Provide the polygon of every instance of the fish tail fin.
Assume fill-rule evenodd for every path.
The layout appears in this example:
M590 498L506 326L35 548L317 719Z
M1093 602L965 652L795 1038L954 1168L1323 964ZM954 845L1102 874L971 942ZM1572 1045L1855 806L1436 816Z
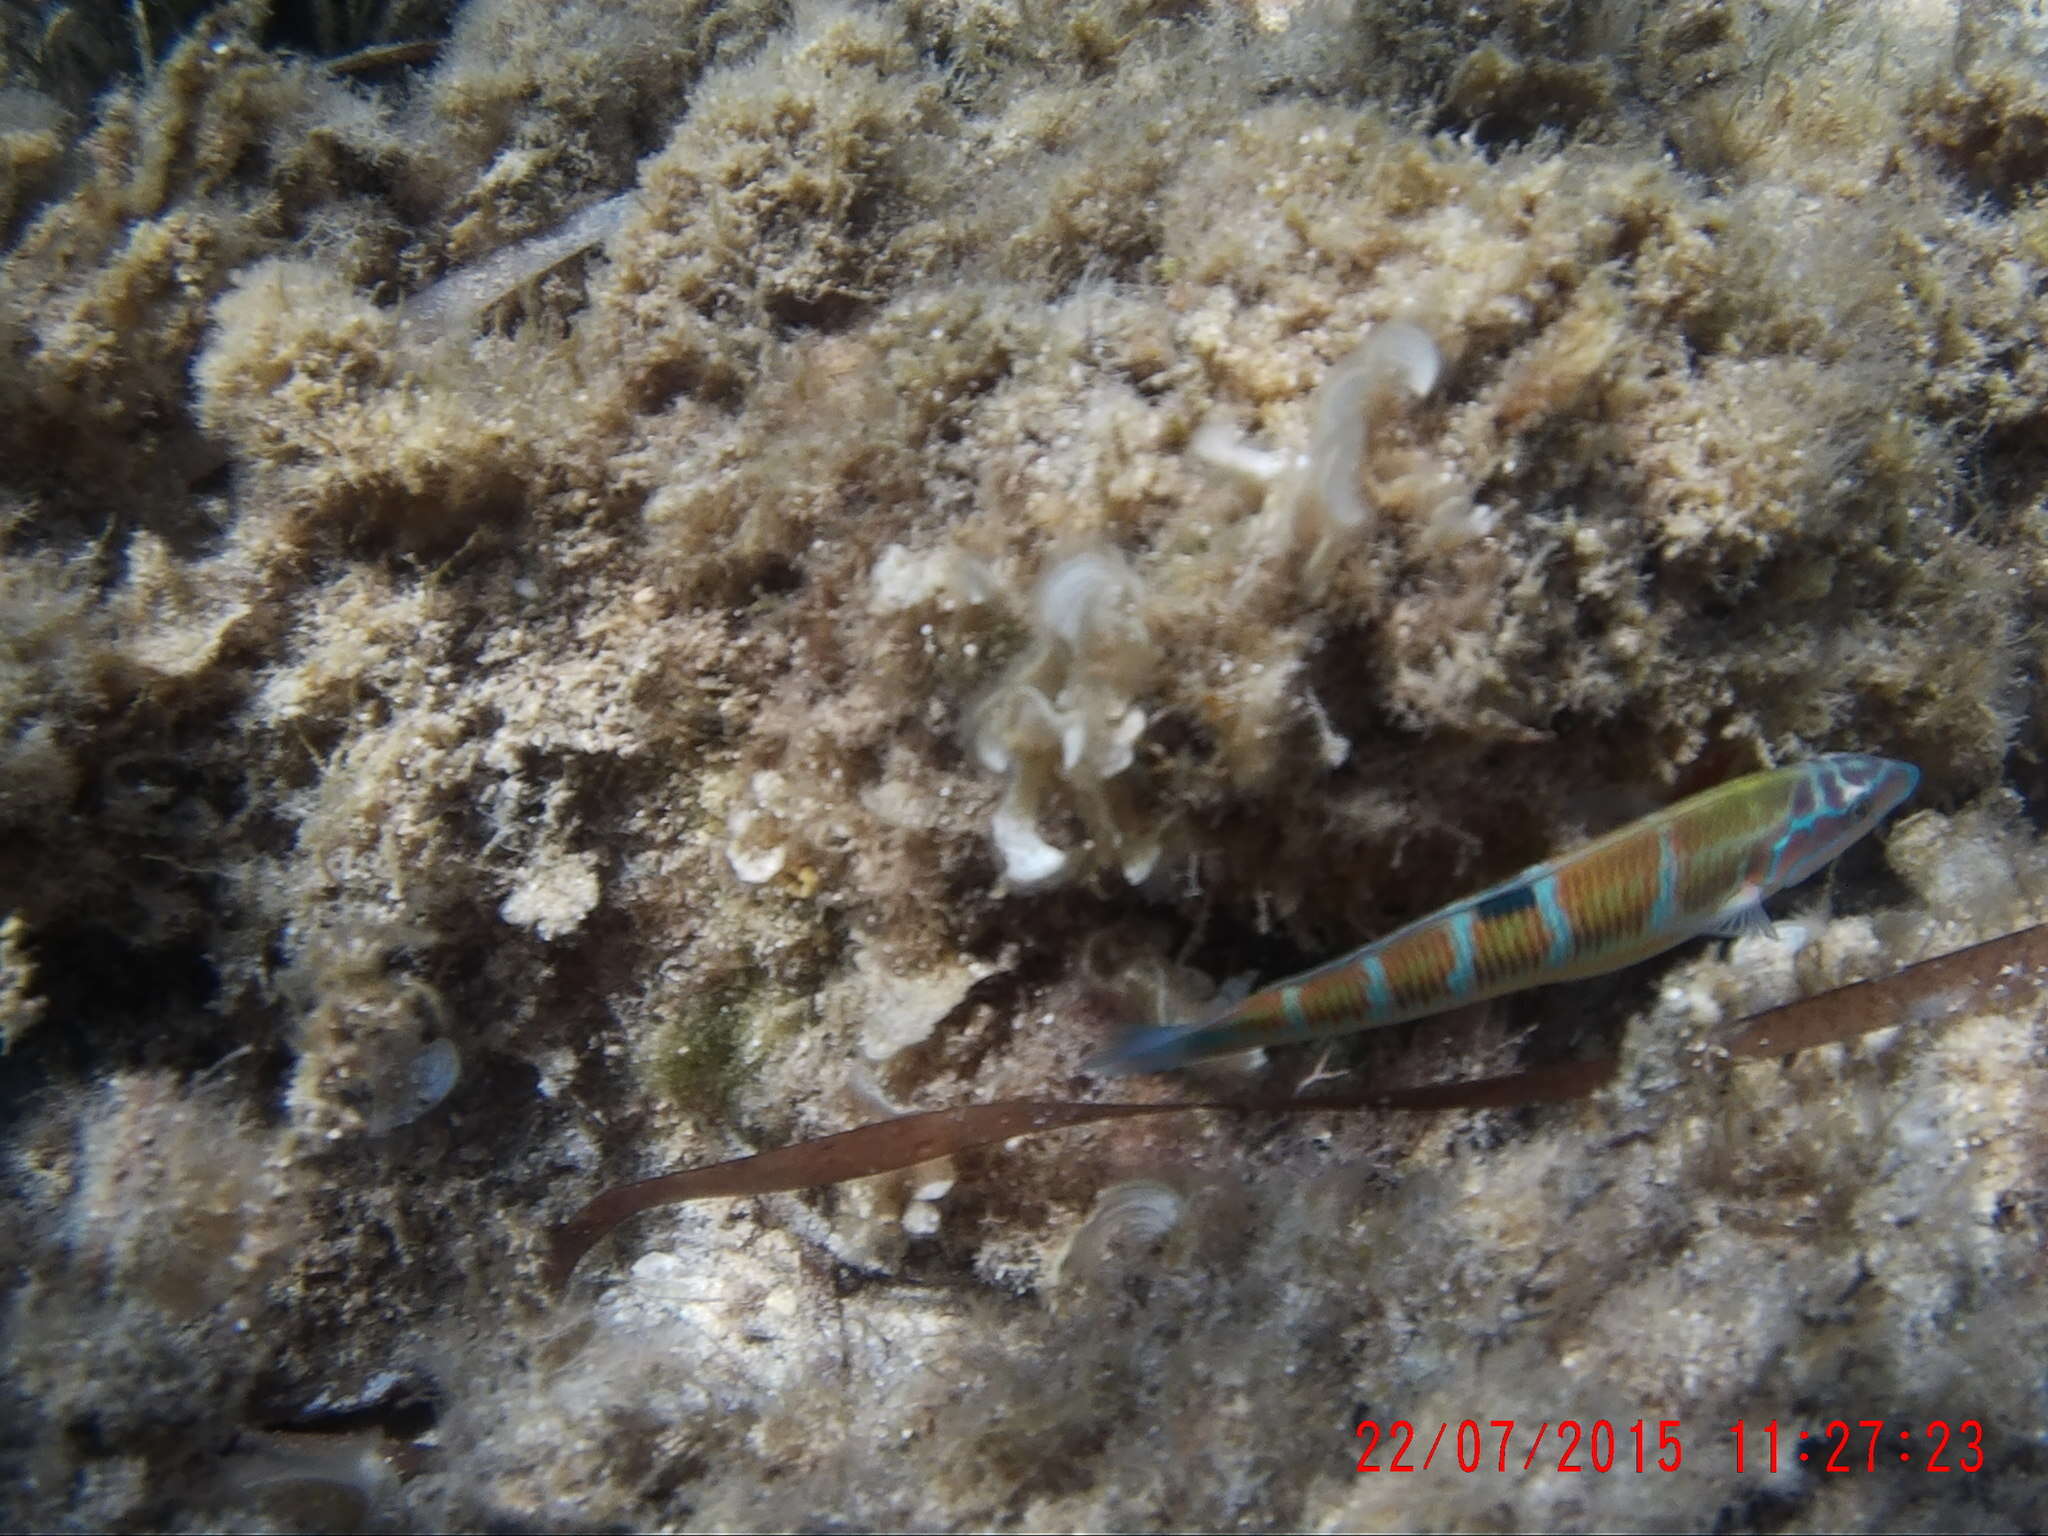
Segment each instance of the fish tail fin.
M1169 1071L1184 1065L1193 1058L1188 1043L1197 1032L1194 1028L1178 1025L1160 1025L1131 1029L1116 1045L1084 1061L1081 1070L1092 1075L1119 1076Z

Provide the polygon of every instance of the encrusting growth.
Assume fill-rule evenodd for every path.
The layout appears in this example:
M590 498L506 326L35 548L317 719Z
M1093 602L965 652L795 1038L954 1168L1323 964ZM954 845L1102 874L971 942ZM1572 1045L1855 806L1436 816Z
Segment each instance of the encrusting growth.
M1358 1398L1459 1415L1602 1401L1762 1416L1836 1387L2026 1424L2043 1343L2040 1012L1948 1018L1968 978L1918 1003L1943 1029L1722 1072L1727 1020L2010 929L2048 879L2025 807L2048 803L2048 501L2048 235L2039 37L2019 5L1205 0L502 0L309 7L150 1L9 8L0 38L0 1064L0 1249L0 1482L23 1524L71 1528L290 1525L233 1488L269 1476L256 1430L433 1435L362 1518L438 1528L617 1525L1121 1528L1983 1523L2044 1524L2022 1435L2002 1478L1731 1486L1703 1457L1658 1479L1334 1479L1304 1424ZM1209 1018L1239 976L1285 976L1737 770L1867 744L1923 768L1927 813L1852 857L1776 933L1676 959L1654 984L1553 990L1333 1052L1378 1110L1314 1123L1044 1102L1124 1020ZM525 1306L538 1233L589 1190L703 1163L746 1209L682 1208L570 1319ZM1061 1240L1105 1189L1151 1182L1190 1199L1147 1283L1047 1288ZM1445 995L1550 924L1532 881L1380 958L1388 986ZM964 1143L962 1165L802 1201L771 1193ZM785 1157L882 1103L936 1115ZM1489 1117L1478 1108L1587 1090L1595 1104ZM1555 892L1577 943L1598 915ZM1243 1220L1200 1214L1230 1186Z

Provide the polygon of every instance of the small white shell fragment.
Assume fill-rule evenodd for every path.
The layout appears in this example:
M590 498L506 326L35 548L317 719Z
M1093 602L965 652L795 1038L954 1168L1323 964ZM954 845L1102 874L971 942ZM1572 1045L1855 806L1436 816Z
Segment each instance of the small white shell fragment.
M778 875L787 863L787 848L779 843L765 843L753 836L755 829L769 822L769 818L760 810L744 807L734 811L729 819L730 839L726 848L727 861L736 876L746 884L762 884Z
M636 1281L660 1283L673 1281L681 1277L685 1268L682 1261L676 1254L657 1250L649 1250L633 1261L630 1272Z
M825 1003L826 1015L858 1027L862 1055L870 1062L883 1062L930 1038L941 1021L963 1001L971 987L990 971L988 965L957 961L908 969L893 965L887 955L865 946L856 954L854 973L844 984L835 985Z
M913 1187L909 1198L914 1202L935 1202L945 1197L954 1186L955 1178L950 1174L930 1178Z
M528 929L549 942L575 932L597 905L601 894L596 854L559 852L539 858L500 906L500 917L508 923Z
M1050 844L1040 835L1025 812L1006 798L993 815L992 836L1007 876L1018 884L1029 885L1052 879L1066 868L1068 855Z
M743 882L749 884L762 884L774 878L784 868L787 861L787 849L778 844L759 851L747 851L732 843L726 850L727 860L735 875Z
M915 552L900 544L891 544L881 551L870 574L869 610L881 614L902 612L929 602L951 608L958 603L977 605L987 602L995 591L995 580L989 571L970 556L951 548Z
M1157 1179L1133 1179L1110 1186L1100 1193L1088 1218L1075 1229L1054 1265L1055 1284L1066 1284L1098 1272L1112 1249L1126 1244L1139 1247L1160 1240L1179 1226L1186 1212L1187 1199L1177 1188Z

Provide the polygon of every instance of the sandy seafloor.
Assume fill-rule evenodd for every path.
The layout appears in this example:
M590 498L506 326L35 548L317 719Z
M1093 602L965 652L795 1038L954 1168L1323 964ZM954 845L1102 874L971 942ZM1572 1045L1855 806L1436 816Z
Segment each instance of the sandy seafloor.
M74 3L0 11L0 1328L0 1525L68 1529L2039 1529L2048 1522L2048 1025L1961 991L1920 1024L1765 1063L1722 1052L1732 1019L2048 917L2042 708L2048 580L2048 23L2034 3L1074 3L503 0L277 7ZM1197 1017L1221 987L1288 974L1725 776L1842 749L1910 759L1925 775L1913 803L1745 939L1359 1039L1118 1085L1144 1098L1300 1081L1420 1083L1618 1051L1619 1077L1582 1102L1432 1116L1174 1117L1052 1135L849 1186L652 1211L596 1248L561 1301L541 1285L547 1229L604 1186L929 1106L1106 1090L1077 1070L1124 1022ZM1429 1471L1359 1471L1362 1421L1450 1430ZM1558 1458L1566 1421L1614 1426L1617 1460ZM1838 1472L1795 1457L1832 1420L1856 1426Z

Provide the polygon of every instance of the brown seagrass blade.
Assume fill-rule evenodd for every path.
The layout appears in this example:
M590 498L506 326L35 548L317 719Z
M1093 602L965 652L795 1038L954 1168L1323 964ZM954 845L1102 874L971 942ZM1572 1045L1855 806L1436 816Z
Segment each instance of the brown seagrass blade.
M1619 1058L1604 1056L1468 1081L1318 1095L1252 1095L1223 1099L1142 1103L1022 1098L913 1113L750 1156L619 1186L599 1194L552 1233L544 1277L551 1289L561 1290L589 1250L623 1221L650 1208L698 1199L795 1191L889 1172L1018 1137L1116 1119L1205 1111L1293 1114L1370 1111L1446 1112L1559 1102L1589 1096L1614 1076ZM1754 1015L1727 1044L1731 1055L1748 1059L1784 1055L1900 1024L1936 1025L1951 1017L2012 1008L2048 987L2048 925L2037 926Z
M1296 1113L1376 1109L1432 1111L1508 1107L1584 1096L1613 1073L1613 1061L1604 1059L1534 1069L1500 1077L1389 1090L1301 1097L1278 1095L1216 1100L1142 1103L1041 1099L1017 1099L913 1113L746 1157L615 1187L595 1197L552 1234L546 1277L551 1288L560 1289L590 1248L624 1220L647 1209L697 1199L785 1192L889 1172L1017 1137L1115 1119L1201 1111Z

